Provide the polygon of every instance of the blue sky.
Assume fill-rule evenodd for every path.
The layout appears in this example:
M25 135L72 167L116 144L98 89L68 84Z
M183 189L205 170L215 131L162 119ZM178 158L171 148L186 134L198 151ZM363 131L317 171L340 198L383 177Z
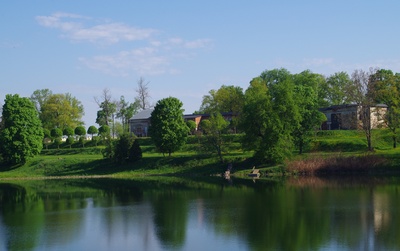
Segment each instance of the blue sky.
M5 94L18 94L29 97L34 90L47 88L56 93L70 93L82 102L85 108L84 122L86 126L94 125L98 108L94 100L94 96L100 96L104 88L109 88L114 99L124 95L126 100L132 101L136 95L137 80L141 77L150 82L149 86L152 103L169 96L177 97L183 102L185 113L191 113L200 108L202 97L212 89L217 89L222 85L240 86L245 90L251 80L263 71L283 67L295 74L307 69L328 76L336 72L343 71L350 73L356 69L366 70L370 67L378 67L400 72L399 28L400 20L400 1L340 1L270 1L266 0L238 1L164 1L144 1L126 0L112 1L96 0L76 1L68 0L46 1L31 1L11 0L2 2L0 10L0 103L4 103Z

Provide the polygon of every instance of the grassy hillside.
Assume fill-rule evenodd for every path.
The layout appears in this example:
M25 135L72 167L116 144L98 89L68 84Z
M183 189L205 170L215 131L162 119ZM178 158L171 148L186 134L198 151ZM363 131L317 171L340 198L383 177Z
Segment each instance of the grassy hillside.
M66 145L61 145L59 149L49 146L49 149L43 149L41 155L22 166L0 166L0 178L15 177L33 177L78 176L83 177L97 175L108 175L114 177L127 177L149 175L196 175L221 173L226 169L227 163L233 163L234 172L246 174L255 164L252 160L252 152L244 152L240 145L241 135L227 135L225 139L228 143L224 154L225 164L219 162L216 155L202 152L198 137L190 136L186 145L178 152L174 153L172 157L165 157L157 152L150 138L138 138L143 154L143 159L136 163L132 164L119 165L110 160L103 158L101 151L105 146L95 146L90 142L86 143L84 149L80 144L75 144L71 147ZM312 158L325 158L343 156L359 156L365 154L367 147L365 137L362 131L317 131L314 136L307 153L300 156L295 155L291 162ZM382 156L391 162L389 166L397 168L400 162L400 150L392 148L392 139L388 130L374 130L373 135L373 144L376 155ZM266 172L282 172L284 166L272 167L258 164L257 166Z

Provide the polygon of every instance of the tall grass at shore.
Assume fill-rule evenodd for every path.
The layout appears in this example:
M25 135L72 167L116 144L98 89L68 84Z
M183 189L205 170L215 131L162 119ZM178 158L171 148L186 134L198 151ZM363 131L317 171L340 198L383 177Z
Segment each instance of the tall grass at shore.
M286 163L285 167L285 171L288 173L298 175L314 176L332 174L365 174L369 173L373 171L377 172L377 168L386 166L388 163L386 159L383 156L374 154L366 154L350 156L346 156L339 154L327 157L325 156L315 156L299 160L293 160Z

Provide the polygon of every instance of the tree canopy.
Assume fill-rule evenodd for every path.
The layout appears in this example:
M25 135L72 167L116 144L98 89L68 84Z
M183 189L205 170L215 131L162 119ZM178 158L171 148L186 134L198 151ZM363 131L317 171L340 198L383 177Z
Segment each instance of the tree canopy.
M13 95L8 94L6 97L2 113L2 119L4 127L0 133L0 151L6 161L16 164L18 163L22 164L34 156L41 152L43 145L43 139L44 135L42 125L35 107L31 100L27 98L21 97L17 94Z
M174 152L180 149L185 143L188 135L189 129L184 121L183 116L182 102L178 99L174 97L168 97L158 101L151 115L150 122L151 120L151 125L149 129L150 135L158 150L160 152L164 154L166 153L170 156Z
M66 93L67 94L51 94L48 96L46 98L40 106L40 118L44 127L50 130L54 128L59 128L62 130L67 127L75 128L76 126L84 124L81 119L84 114L84 110L83 106L79 100L78 100L70 94Z

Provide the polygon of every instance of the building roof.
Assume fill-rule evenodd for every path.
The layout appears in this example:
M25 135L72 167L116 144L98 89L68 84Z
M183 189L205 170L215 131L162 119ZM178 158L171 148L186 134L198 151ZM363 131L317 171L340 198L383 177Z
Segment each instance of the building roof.
M335 110L347 108L352 107L356 107L361 105L353 104L344 104L342 105L333 105L328 107L320 108L319 111L324 112L324 111ZM387 108L389 107L385 104L378 104L370 106L373 107L378 107L383 108Z
M152 111L153 113L153 109L146 109L148 110L143 110L136 114L130 119L128 120L140 120L149 119L151 116Z

